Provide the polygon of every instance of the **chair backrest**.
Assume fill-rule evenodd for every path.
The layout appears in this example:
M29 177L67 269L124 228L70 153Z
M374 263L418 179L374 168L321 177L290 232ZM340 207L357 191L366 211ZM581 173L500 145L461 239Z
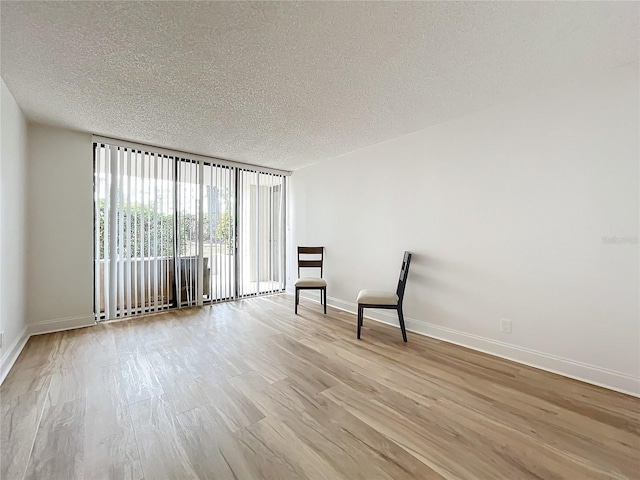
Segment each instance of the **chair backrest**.
M411 260L412 254L405 250L401 269L397 289L397 294L399 298L399 303L402 303L403 298Z
M320 268L320 279L323 275L323 257L324 247L303 247L297 246L298 254L298 277L300 277L300 268ZM307 259L309 255L313 255L316 257L313 259ZM318 260L317 255L320 255Z

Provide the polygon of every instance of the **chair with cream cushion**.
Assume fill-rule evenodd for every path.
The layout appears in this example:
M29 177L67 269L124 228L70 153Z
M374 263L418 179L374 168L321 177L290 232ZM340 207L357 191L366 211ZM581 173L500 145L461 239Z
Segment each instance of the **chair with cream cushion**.
M295 314L297 314L299 299L299 290L320 290L320 300L324 307L324 312L326 315L326 290L327 282L322 278L323 272L323 259L324 247L297 247L298 253L298 278L295 283ZM320 268L320 277L300 277L301 268ZM314 259L309 259L310 255Z
M364 308L392 309L396 309L398 313L399 321L404 342L407 342L407 338L403 314L402 306L404 294L411 258L411 253L405 250L398 284L395 292L387 291L365 289L360 291L357 297L358 313L357 338L360 339L364 313Z

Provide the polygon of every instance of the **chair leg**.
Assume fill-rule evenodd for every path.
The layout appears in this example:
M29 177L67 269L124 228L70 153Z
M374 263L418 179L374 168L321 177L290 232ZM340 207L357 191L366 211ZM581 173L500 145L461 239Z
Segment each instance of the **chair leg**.
M298 312L299 294L299 290L297 287L295 290L295 312L296 316Z
M326 316L327 310L327 300L326 291L326 287L324 287L322 293L324 297L324 313Z
M404 343L405 342L407 342L407 338L405 324L403 314L402 307L400 304L398 307L398 313L399 321L402 333Z
M363 307L360 305L358 305L357 329L357 339L360 339L361 335L361 328L363 324Z

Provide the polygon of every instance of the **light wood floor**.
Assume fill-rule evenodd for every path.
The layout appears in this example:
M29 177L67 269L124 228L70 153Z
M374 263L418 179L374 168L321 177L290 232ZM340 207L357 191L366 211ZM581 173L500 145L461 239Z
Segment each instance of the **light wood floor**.
M280 295L176 312L31 338L1 389L1 479L36 478L50 480L73 478L174 479L204 478L339 479L551 479L640 478L640 400L410 333L408 345L402 343L399 330L366 319L361 342L355 339L355 316L331 309L324 317L318 305L303 301L298 317L293 314L293 297Z

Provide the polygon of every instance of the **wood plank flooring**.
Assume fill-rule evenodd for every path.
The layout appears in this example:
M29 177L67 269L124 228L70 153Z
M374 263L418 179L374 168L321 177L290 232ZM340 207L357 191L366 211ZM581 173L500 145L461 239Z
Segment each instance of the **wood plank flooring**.
M31 338L0 390L1 412L0 478L5 479L290 479L640 479L640 400L414 334L405 345L397 329L365 319L362 341L355 340L356 316L330 308L324 317L319 305L303 300L298 316L293 314L293 298L287 294L184 310Z

